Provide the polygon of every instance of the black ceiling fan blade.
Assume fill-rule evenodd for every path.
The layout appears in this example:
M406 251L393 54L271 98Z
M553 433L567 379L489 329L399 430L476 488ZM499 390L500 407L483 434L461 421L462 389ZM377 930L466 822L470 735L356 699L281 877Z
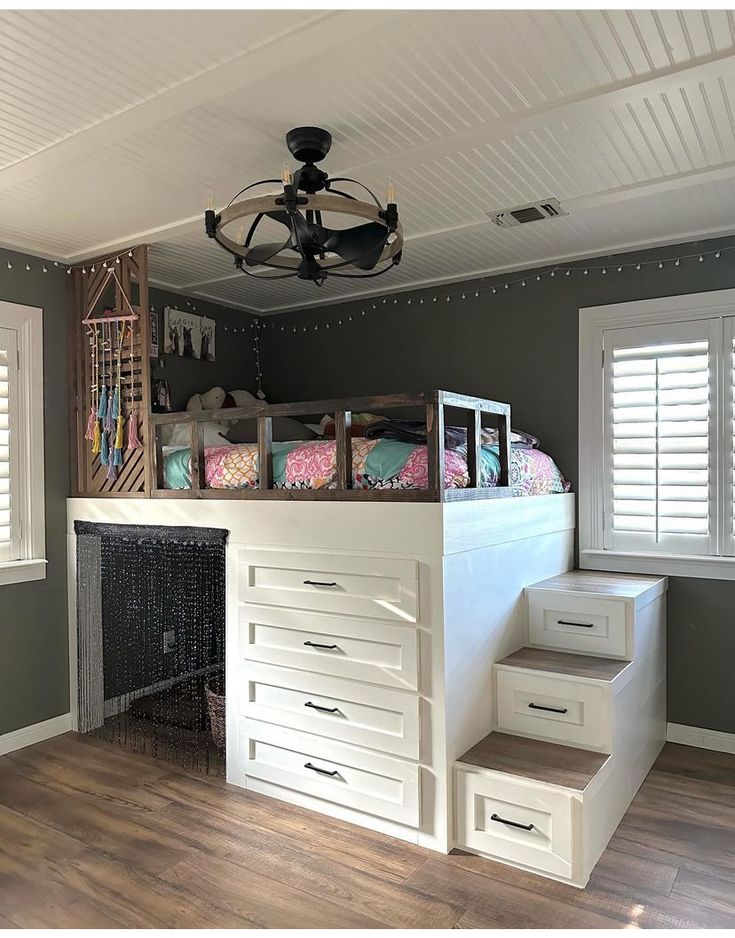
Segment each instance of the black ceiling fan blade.
M277 254L282 250L290 246L290 239L283 243L270 243L260 244L249 248L244 258L246 264L250 266L254 266L266 263L271 258Z
M378 223L372 222L348 229L340 230L324 229L326 237L322 245L324 250L336 253L344 260L363 270L371 270L378 263L386 243L387 230L385 226Z

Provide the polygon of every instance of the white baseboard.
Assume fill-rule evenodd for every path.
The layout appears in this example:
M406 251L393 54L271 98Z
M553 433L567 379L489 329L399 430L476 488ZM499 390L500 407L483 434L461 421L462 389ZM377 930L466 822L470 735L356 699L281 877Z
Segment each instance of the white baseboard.
M0 756L67 732L72 729L71 713L67 713L11 732L0 737Z
M704 749L735 754L735 734L678 724L667 723L667 741Z

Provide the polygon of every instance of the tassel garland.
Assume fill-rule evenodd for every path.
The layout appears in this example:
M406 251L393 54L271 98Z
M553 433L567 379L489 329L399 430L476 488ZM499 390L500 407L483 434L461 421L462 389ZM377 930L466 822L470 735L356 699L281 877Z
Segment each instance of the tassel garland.
M117 418L115 439L114 444L114 464L117 466L122 465L123 459L122 454L124 439L124 416L120 413Z
M113 460L111 459L108 464L108 468L106 476L108 480L113 481L117 479L118 472Z
M92 446L92 453L96 454L100 453L101 447L101 434L100 425L99 421L95 420L93 431Z
M99 406L98 404L97 415L98 419L104 421L107 415L108 391L107 387L103 385L100 395Z
M100 462L104 465L109 465L109 440L107 432L102 432L101 437L100 458Z
M127 430L127 443L126 450L129 451L143 447L138 435L138 427L137 412L133 411L128 417Z
M87 426L85 434L85 439L90 441L94 439L94 431L97 420L97 416L94 407L91 407L90 410Z

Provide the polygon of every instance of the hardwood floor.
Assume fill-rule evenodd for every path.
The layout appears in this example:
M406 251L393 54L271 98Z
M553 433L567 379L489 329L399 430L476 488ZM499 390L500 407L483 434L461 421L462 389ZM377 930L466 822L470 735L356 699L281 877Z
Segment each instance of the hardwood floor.
M461 852L445 857L378 834L227 786L216 778L197 777L93 739L69 734L0 758L0 927L96 927L503 928L735 927L735 756L667 744L599 863L586 890L582 891Z

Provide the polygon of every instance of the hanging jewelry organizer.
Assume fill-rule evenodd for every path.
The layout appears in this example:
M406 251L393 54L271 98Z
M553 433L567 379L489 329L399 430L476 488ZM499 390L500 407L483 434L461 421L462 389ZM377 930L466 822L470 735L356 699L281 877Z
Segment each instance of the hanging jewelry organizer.
M74 408L72 451L76 458L75 493L82 496L127 495L146 495L152 487L144 446L149 434L148 421L150 410L150 376L147 265L147 246L139 246L114 257L73 268L76 316L72 326L74 374L72 391Z

